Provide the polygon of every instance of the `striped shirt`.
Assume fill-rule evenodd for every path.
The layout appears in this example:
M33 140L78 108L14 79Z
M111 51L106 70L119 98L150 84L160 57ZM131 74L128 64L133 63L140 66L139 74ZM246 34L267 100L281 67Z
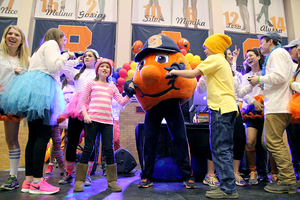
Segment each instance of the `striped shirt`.
M84 89L80 100L79 111L80 113L84 110L86 110L91 119L91 121L100 122L98 123L112 124L113 126L113 120L111 107L112 103L112 98L114 98L117 102L123 106L124 106L132 100L127 96L123 97L122 96L119 92L119 91L115 85L111 83L106 84L102 84L98 82L94 81L89 81L91 82L88 82Z

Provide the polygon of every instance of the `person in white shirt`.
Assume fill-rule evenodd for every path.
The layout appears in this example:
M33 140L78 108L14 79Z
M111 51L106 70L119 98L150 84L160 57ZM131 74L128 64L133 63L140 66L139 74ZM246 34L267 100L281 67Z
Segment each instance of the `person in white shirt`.
M274 183L269 183L264 189L269 192L276 193L297 193L297 185L291 158L291 155L287 143L283 141L284 132L291 120L291 115L287 108L288 103L292 95L292 91L289 86L289 82L293 76L293 63L291 58L287 51L281 46L281 37L277 32L271 31L260 37L260 46L262 54L267 55L266 57L261 76L254 75L247 80L254 86L260 83L264 89L264 112L265 122L264 120L263 144L272 155L276 163L279 170L278 181Z
M28 71L11 81L2 96L1 101L1 105L5 113L17 114L27 116L29 133L25 156L25 172L26 178L22 186L22 192L28 192L34 194L53 194L58 192L60 188L50 185L43 177L43 167L47 144L52 134L52 126L57 124L57 119L59 115L65 108L65 104L63 94L60 85L57 81L59 78L60 70L64 67L67 60L74 57L74 53L70 52L61 54L67 40L64 33L60 30L56 28L51 28L46 33L43 39L42 45L36 50L30 60Z
M297 67L298 56L297 49L299 41L299 39L295 39L293 40L287 45L283 46L289 53L294 63L295 71Z
M27 71L28 66L29 62L29 52L28 43L25 35L21 29L17 26L11 25L5 29L3 34L2 39L0 46L0 86L9 79L13 77L15 73L17 77L23 71ZM20 147L18 140L19 124L22 117L10 115L5 115L0 107L0 120L4 121L5 137L9 153L10 171L9 176L5 182L1 185L1 189L6 190L12 190L20 186L17 178L17 174L19 165L21 152Z
M84 54L84 55L79 57L75 60L70 60L66 63L66 67L62 71L70 80L74 82L75 90L75 94L61 116L62 117L69 118L68 127L68 132L67 139L68 137L68 142L66 150L66 165L68 174L62 178L59 182L59 184L67 184L72 182L72 177L75 165L76 157L76 150L80 140L81 134L84 129L84 124L83 117L82 113L79 113L78 104L83 90L86 84L91 81L95 78L95 65L99 57L99 55L97 51L93 49L87 49ZM91 181L90 174L94 165L94 161L95 151L90 158L89 163L88 176L87 174L86 179L85 186L91 186ZM74 68L74 67L83 62L83 68L79 69Z
M300 158L300 145L297 144L300 142L300 133L299 135L300 127L300 108L299 104L300 90L300 78L299 74L300 70L300 64L299 66L300 60L300 49L299 44L300 46L300 40L296 39L297 42L296 47L293 47L293 52L295 48L296 49L296 55L298 59L298 64L296 64L296 69L294 70L294 74L293 78L290 82L290 87L293 91L293 95L289 102L288 109L291 113L292 115L292 119L291 117L292 122L289 125L286 130L289 135L294 147L295 152L291 152L294 154L295 153L299 160ZM292 59L295 60L294 53L290 53ZM296 166L294 170L298 170L298 178L300 174L299 170L300 171ZM289 43L289 45L293 45L296 43L291 43L296 40L293 40L293 41ZM298 189L300 186L300 182L298 179ZM295 61L294 64L295 66ZM294 158L293 161L294 163Z

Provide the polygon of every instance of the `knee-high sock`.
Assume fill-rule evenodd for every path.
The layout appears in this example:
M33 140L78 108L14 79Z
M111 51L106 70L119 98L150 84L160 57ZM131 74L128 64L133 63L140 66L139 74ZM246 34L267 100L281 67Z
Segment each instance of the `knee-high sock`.
M66 166L68 174L69 175L71 175L72 176L74 168L75 162L66 161Z
M256 169L256 150L255 148L251 149L250 149L246 147L246 150L248 162L249 167L251 171L255 171Z
M19 149L15 149L13 150L9 150L9 154L10 168L10 175L12 175L16 177L17 177L17 174L19 166L20 158L21 150Z
M88 174L86 175L90 176L90 174L93 168L94 162L93 161L89 161L88 164Z

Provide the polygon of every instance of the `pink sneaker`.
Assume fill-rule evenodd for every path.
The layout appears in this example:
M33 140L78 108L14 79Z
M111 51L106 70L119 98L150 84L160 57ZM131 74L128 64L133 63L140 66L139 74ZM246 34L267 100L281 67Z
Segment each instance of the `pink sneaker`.
M47 184L46 178L43 178L39 183L35 184L34 185L33 180L30 186L30 190L29 193L32 194L52 194L56 193L61 189L58 187L53 186L48 183Z
M51 174L53 170L54 166L54 165L49 164L47 167L46 172L45 170L45 174Z
M21 192L27 193L31 190L30 189L31 182L30 182L26 180L24 180L22 186Z

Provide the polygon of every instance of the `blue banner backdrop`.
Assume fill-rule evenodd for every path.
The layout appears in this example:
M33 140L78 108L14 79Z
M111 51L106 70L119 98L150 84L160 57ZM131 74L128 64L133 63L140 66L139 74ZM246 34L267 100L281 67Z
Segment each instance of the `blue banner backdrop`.
M17 18L10 18L4 17L0 17L0 33L2 38L2 36L4 31L7 26L12 25L16 25L17 23Z
M99 23L93 22L71 21L67 21L45 20L36 20L32 50L33 53L39 45L48 29L53 28L58 28L63 31L68 39L68 41L65 47L71 51L84 51L89 48L97 50L100 56L114 60L115 49L116 27L116 23Z
M181 32L181 37L187 39L190 43L190 53L192 53L195 57L195 55L199 55L203 61L206 57L204 50L202 46L205 40L208 36L208 30L199 30L182 28L166 27L162 27L143 25L132 25L132 44L137 40L139 40L143 42L143 44L153 35L159 34L163 31ZM132 60L134 59L134 55L132 53Z
M246 34L229 32L225 32L225 34L232 38L232 45L230 48L231 52L235 50L235 45L237 45L237 49L240 49L240 53L237 62L237 66L239 66L243 65L244 57L247 50L255 47L258 48L260 47L259 41L257 37L257 35L250 34ZM288 40L286 37L282 37L282 45L284 45L288 44Z

